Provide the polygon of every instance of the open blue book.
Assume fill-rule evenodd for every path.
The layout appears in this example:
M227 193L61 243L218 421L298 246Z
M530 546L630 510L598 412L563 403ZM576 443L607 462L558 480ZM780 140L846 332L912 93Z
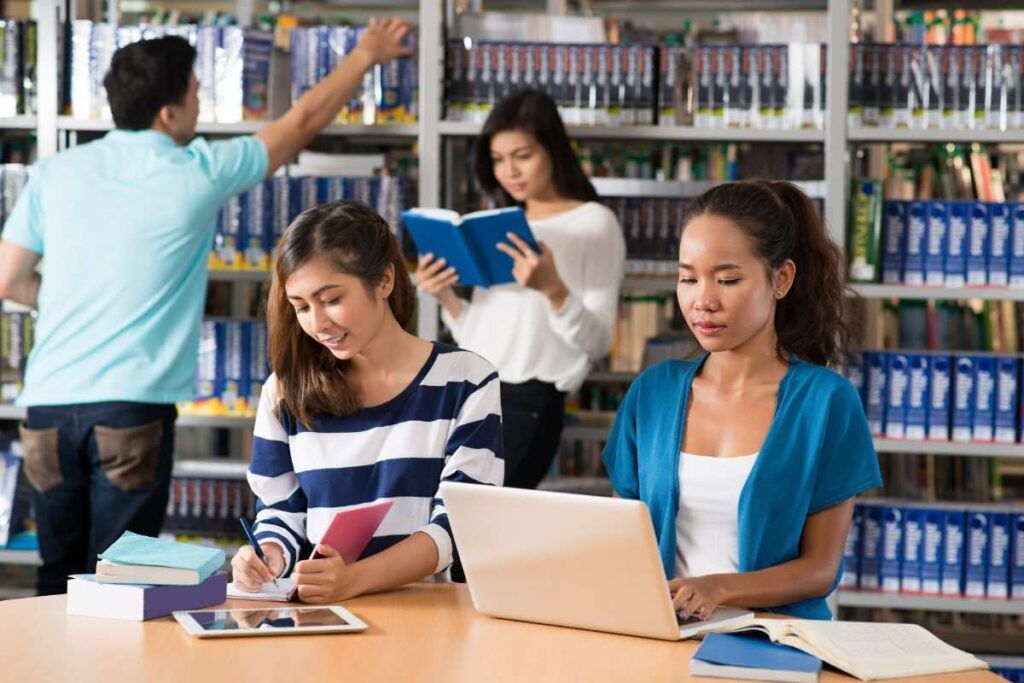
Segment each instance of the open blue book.
M521 238L539 254L539 248L520 207L473 212L462 216L453 211L433 208L416 208L402 212L404 223L415 243L420 254L431 253L437 258L442 258L459 273L459 284L484 287L514 282L512 274L513 262L510 257L497 249L497 243L508 242L507 233L513 233Z
M97 564L96 581L102 583L169 585L199 585L213 574L226 562L223 549L207 547L140 535L126 531L118 540L98 556L100 560Z

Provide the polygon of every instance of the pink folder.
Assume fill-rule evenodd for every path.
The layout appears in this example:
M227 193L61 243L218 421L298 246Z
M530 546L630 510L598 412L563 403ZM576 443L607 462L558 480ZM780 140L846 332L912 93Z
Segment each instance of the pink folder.
M392 506L393 500L382 500L357 507L350 508L337 512L320 542L336 550L341 556L346 564L352 564L357 561ZM322 557L315 549L310 559Z

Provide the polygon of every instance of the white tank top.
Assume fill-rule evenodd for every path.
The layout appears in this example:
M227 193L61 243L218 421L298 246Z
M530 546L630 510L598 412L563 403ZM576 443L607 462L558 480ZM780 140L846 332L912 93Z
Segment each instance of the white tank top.
M734 457L718 457L695 455L681 451L679 470L680 501L676 522L676 576L691 577L722 573L734 573L738 571L738 502L743 487L756 461L758 454Z

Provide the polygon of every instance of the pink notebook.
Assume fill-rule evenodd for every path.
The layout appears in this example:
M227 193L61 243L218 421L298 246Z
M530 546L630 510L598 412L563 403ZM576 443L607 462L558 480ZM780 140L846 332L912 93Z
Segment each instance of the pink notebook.
M339 553L346 564L352 564L357 561L392 506L394 501L383 500L356 507L350 508L337 512L320 542L331 547ZM310 559L316 559L321 557L315 549Z

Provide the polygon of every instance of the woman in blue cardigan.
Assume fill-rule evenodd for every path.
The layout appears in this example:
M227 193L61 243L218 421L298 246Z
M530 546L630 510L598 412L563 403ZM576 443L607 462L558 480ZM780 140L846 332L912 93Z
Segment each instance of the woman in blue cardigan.
M695 199L687 213L680 242L677 296L683 317L706 353L695 361L667 361L640 374L627 393L602 456L617 496L645 501L650 510L675 607L683 617L709 618L719 604L733 604L807 618L826 619L831 616L825 598L838 584L844 545L857 493L882 485L880 471L860 398L848 380L827 367L844 361L849 333L843 317L845 280L842 253L830 240L812 202L795 186L787 182L746 181L717 186Z

